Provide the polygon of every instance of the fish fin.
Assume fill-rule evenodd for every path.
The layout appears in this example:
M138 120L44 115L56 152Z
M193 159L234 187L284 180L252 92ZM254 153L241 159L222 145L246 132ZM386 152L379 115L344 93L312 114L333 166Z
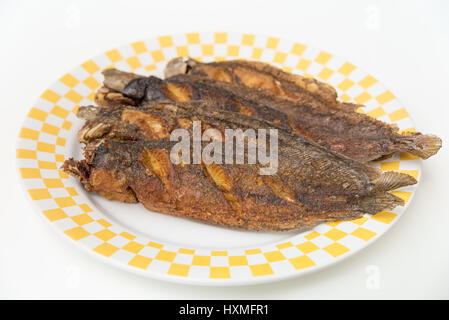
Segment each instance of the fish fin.
M400 130L399 126L395 123L392 123L388 124L390 127L391 128L396 132Z
M396 196L386 192L373 192L373 193L363 198L360 204L359 210L365 213L374 214L384 210L390 210L394 208L399 205L404 206L404 200Z
M415 184L418 182L413 176L407 174L391 171L389 171L384 173L375 181L376 185L373 189L373 191L379 192L393 190L402 187Z
M442 141L438 136L432 135L415 134L415 135L407 137L406 138L410 139L410 146L405 151L417 156L422 157L420 158L426 159L433 155L434 155L438 152L442 145Z
M377 158L372 160L372 161L376 161L377 162L385 160L390 158L395 154L393 153L389 154L383 155Z
M316 225L316 223L323 222L328 222L346 220L354 220L362 217L364 213L360 211L355 211L351 212L345 211L339 211L335 212L323 212L316 214L314 214L309 217L310 221L306 220L309 223L313 223L313 225Z
M363 105L351 103L345 102L340 102L338 105L341 109L347 112L356 112L356 110L360 107L364 107Z

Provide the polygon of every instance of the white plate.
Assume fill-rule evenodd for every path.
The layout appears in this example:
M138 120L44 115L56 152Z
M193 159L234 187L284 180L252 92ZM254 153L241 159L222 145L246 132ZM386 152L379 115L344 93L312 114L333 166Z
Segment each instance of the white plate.
M75 117L76 107L93 103L94 92L98 89L103 79L100 70L113 66L122 70L161 76L167 61L177 56L190 56L206 61L241 58L268 62L294 73L311 75L336 87L342 101L352 101L366 105L364 112L383 121L397 124L402 130L415 130L407 112L393 94L381 85L376 79L345 60L302 44L277 38L234 33L217 32L173 35L132 43L95 57L64 75L49 87L34 104L27 115L18 141L17 158L20 177L29 198L38 210L59 233L79 247L109 263L145 276L169 281L209 285L236 285L266 282L304 274L335 263L364 248L377 239L395 223L404 212L418 185L392 192L406 201L405 206L352 221L323 224L305 232L294 231L281 233L240 231L230 230L176 217L147 211L139 204L127 204L108 200L88 192L75 180L58 169L68 157L82 158L76 135L83 122ZM395 170L408 173L419 179L422 161L413 156L398 153L392 158L372 164L383 170Z

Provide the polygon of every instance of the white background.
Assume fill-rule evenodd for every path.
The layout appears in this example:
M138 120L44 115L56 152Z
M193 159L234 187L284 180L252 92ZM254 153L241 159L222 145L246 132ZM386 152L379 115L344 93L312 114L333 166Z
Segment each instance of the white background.
M0 298L129 298L196 299L243 298L250 299L375 298L449 298L449 171L447 167L449 156L447 145L449 141L449 1L241 1L116 1L4 1L0 1L0 91L2 153L0 159ZM202 287L172 284L148 279L116 269L86 255L60 238L32 209L19 185L15 169L15 143L21 123L34 101L51 83L73 67L98 54L124 44L161 35L194 31L230 31L264 34L298 41L345 58L379 79L402 101L420 131L440 135L444 145L438 155L424 162L422 180L416 195L407 211L394 227L371 246L340 263L304 277L265 285L241 287ZM379 280L377 285L372 285L372 276Z

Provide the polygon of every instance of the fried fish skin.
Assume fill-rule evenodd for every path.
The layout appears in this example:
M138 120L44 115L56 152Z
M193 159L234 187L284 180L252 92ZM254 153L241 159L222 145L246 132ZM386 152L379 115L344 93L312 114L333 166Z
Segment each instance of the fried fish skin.
M274 95L285 98L304 101L310 98L317 99L333 107L355 109L359 105L347 104L342 104L337 101L337 93L333 87L325 83L309 77L305 77L286 72L269 64L257 61L237 60L203 63L190 58L176 58L169 61L165 70L165 78L180 74L187 74L207 77L213 79L259 89L265 89Z
M163 80L152 76L133 79L127 83L119 80L122 76L118 70L104 70L105 90L111 90L111 94L119 95L114 105L120 104L122 100L133 99L133 105L141 106L150 101L181 101L204 100L213 108L240 113L271 122L285 129L291 130L308 138L331 150L360 161L369 161L390 155L395 152L407 152L426 159L437 152L441 146L441 139L432 135L423 135L419 133L413 133L406 135L399 134L397 127L384 123L366 115L354 112L349 112L340 108L331 108L321 101L309 96L305 99L295 101L277 97L265 91L203 77L182 74ZM111 105L109 100L97 99L98 105ZM122 86L107 87L108 83L120 83ZM129 77L126 72L123 77Z
M270 123L231 112L221 111L211 111L209 106L196 102L172 103L158 103L138 108L130 106L112 107L80 107L78 115L87 121L80 133L80 140L87 144L84 150L85 160L77 161L71 159L64 162L63 170L79 178L87 190L96 192L108 198L129 202L138 201L151 210L195 219L229 227L256 230L272 230L279 231L300 228L313 225L318 222L352 219L359 217L364 213L375 213L402 204L402 200L388 193L389 190L417 182L412 176L391 172L382 174L375 168L328 151L322 147L288 131L279 128L279 167L276 175L260 176L258 164L173 164L168 157L174 142L168 140L170 132L182 122L189 131L194 120L201 121L203 128L215 128L221 132L225 128L256 129L274 127Z

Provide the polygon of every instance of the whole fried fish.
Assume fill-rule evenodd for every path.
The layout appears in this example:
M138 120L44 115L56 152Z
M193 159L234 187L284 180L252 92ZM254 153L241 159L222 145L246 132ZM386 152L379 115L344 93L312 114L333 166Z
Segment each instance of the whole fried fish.
M87 190L97 192L104 197L129 202L140 202L150 210L191 218L224 226L255 230L273 230L280 231L311 226L318 222L359 218L364 213L374 213L401 205L403 201L387 191L417 182L409 175L393 172L382 173L373 167L329 151L319 145L291 132L280 128L268 122L232 112L220 110L211 110L209 105L199 102L166 102L149 104L143 107L122 106L102 107L81 107L77 115L87 121L79 133L79 140L86 144L84 151L85 159L80 161L68 159L62 169L80 179ZM175 164L171 161L170 152L176 142L170 141L170 136L174 129L183 128L193 134L193 121L199 121L204 129L216 129L220 134L215 139L225 142L227 136L222 134L226 128L243 129L278 129L278 145L279 167L276 174L263 176L259 174L261 164L228 164L206 163L194 164L182 162ZM252 143L259 145L260 141L258 136Z
M139 106L144 105L150 101L180 101L203 100L212 108L236 112L271 122L285 129L291 130L327 148L356 160L369 161L390 155L395 152L407 152L426 159L437 152L441 146L441 139L433 135L425 135L418 133L413 133L406 135L399 135L397 127L382 122L363 114L348 111L343 108L329 106L310 94L306 95L306 99L299 99L295 101L275 96L264 90L260 90L199 76L181 74L164 80L152 76L148 77L143 77L109 68L103 72L105 77L104 87L97 92L96 101L99 105L116 105L129 104Z
M325 103L329 106L351 110L357 109L358 105L347 103L341 103L337 101L337 93L333 87L316 79L285 72L269 64L255 61L235 60L206 63L202 63L193 59L180 57L170 60L166 66L165 73L166 78L179 74L187 74L207 77L213 79L254 88L265 89L274 95L304 102L311 99L321 101Z

